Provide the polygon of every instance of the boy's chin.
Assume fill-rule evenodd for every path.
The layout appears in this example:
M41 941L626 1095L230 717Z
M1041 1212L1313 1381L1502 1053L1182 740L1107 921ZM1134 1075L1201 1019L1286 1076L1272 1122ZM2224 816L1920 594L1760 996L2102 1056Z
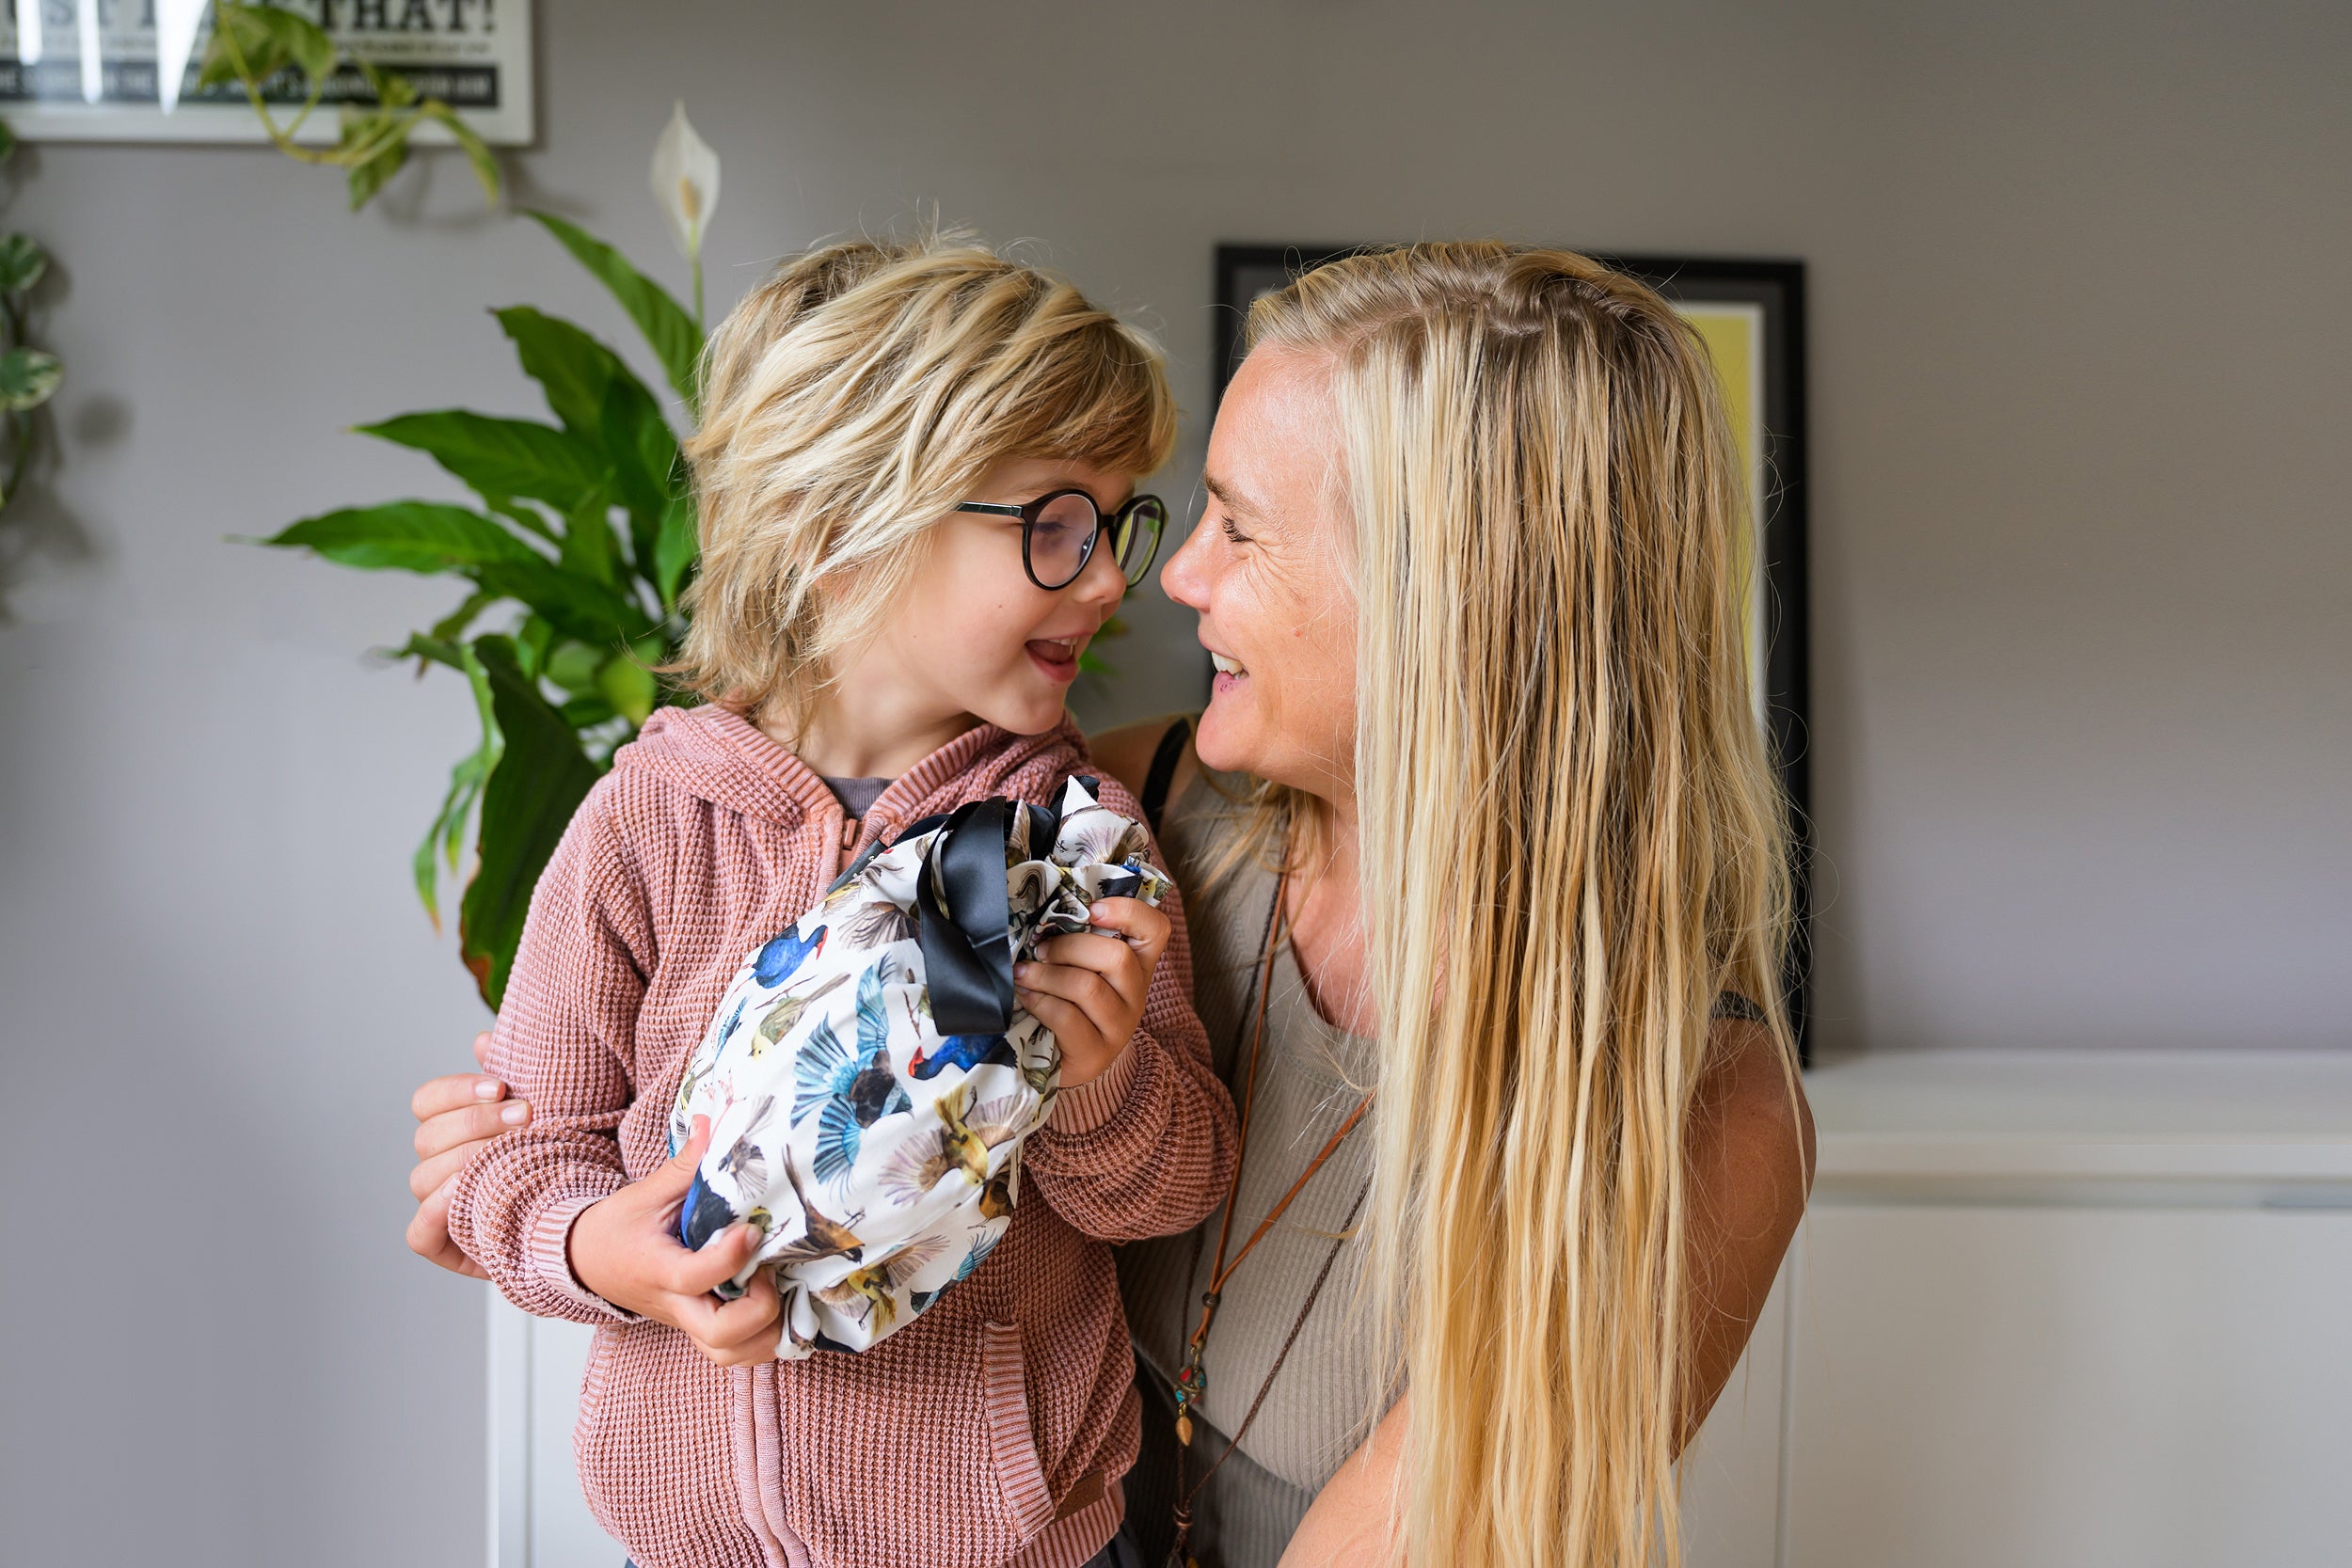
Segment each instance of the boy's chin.
M1049 695L1026 693L1012 695L973 709L976 717L1011 734L1025 736L1043 734L1057 728L1066 717L1063 693L1057 690Z

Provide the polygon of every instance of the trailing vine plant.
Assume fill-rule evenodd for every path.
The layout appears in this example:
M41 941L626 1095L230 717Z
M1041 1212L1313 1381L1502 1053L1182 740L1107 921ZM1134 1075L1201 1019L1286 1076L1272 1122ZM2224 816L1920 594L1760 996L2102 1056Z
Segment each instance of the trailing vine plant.
M443 100L421 96L407 77L342 50L325 31L305 18L276 7L216 0L214 29L199 70L199 87L239 85L274 146L285 155L307 164L338 167L345 170L351 211L362 208L406 162L412 134L426 123L442 126L465 151L491 206L496 207L501 184L496 159L485 140ZM296 139L320 105L331 81L346 61L365 82L374 104L345 103L340 108L339 138L331 146L308 146ZM289 121L281 125L264 97L264 84L288 70L298 71L307 86L307 97Z
M28 235L12 231L0 235L0 415L5 420L5 478L0 478L0 510L14 502L39 451L44 417L41 411L62 383L64 365L55 354L34 346L30 340L30 293L45 275L50 261L44 249ZM4 121L0 121L0 163L13 157L16 137Z

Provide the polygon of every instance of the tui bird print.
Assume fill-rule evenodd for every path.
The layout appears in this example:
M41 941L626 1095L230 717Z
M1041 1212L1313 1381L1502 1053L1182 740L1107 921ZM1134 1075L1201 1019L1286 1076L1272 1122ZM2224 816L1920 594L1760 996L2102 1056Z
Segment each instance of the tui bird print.
M764 945L754 960L755 974L760 984L771 988L781 985L800 970L806 960L822 951L828 927L820 926L808 937L803 940L796 930L785 932Z
M932 1103L942 1122L927 1138L912 1139L893 1153L876 1175L881 1189L901 1204L916 1201L949 1174L959 1174L977 1188L988 1180L987 1151L1012 1139L1022 1129L1023 1113L1031 1102L1017 1093L1001 1096L965 1113L971 1085L965 1082Z
M819 1116L816 1172L820 1180L832 1181L847 1174L854 1164L862 1133L883 1116L913 1109L911 1100L894 1073L887 1051L888 1028L882 1001L883 976L889 966L887 958L867 969L860 977L857 997L855 1052L845 1046L828 1022L818 1024L793 1063L796 1090L791 1117L795 1125L814 1109Z
M836 1222L821 1212L811 1200L801 1180L788 1147L783 1156L786 1176L802 1208L805 1219L803 1238L778 1251L773 1259L779 1266L810 1261L828 1257L842 1256L854 1262L862 1260L863 1242L849 1227L863 1218L864 1211Z

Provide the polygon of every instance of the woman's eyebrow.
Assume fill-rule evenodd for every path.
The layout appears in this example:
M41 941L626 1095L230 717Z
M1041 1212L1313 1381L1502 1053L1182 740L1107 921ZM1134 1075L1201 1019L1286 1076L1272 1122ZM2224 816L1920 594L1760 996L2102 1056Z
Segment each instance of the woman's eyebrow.
M1204 473L1203 485L1229 513L1254 520L1261 520L1264 515L1263 510L1229 481Z

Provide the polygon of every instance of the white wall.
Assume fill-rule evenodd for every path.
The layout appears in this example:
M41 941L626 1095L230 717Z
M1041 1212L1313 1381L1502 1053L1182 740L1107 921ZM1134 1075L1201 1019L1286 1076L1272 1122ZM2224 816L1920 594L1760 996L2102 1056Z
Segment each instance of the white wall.
M2352 230L2352 13L2336 5L1898 8L1836 3L1612 7L1372 4L634 5L544 6L543 149L515 161L517 195L570 212L649 262L667 254L643 180L649 142L678 95L728 162L710 249L722 305L773 254L933 201L995 237L1043 236L1041 253L1165 332L1188 405L1206 402L1211 245L1490 232L1631 250L1801 255L1813 265L1817 735L1826 1044L2345 1044L2352 844L2338 809L2352 765L2352 545L2342 478L2352 323L2340 299ZM0 1081L18 1130L0 1151L0 1556L11 1561L407 1565L469 1560L480 1544L482 1319L477 1289L431 1274L400 1250L408 1085L462 1060L480 1008L406 890L405 855L471 722L456 689L369 666L358 650L400 638L448 594L223 544L327 505L438 489L429 464L336 432L416 406L533 407L485 308L528 299L618 331L605 303L536 230L480 216L463 171L438 158L366 216L343 217L336 180L248 150L45 147L20 157L9 216L58 253L50 336L70 362L64 471L0 593ZM1178 615L1146 605L1098 716L1177 705L1201 673ZM1199 426L1170 480L1188 494Z

